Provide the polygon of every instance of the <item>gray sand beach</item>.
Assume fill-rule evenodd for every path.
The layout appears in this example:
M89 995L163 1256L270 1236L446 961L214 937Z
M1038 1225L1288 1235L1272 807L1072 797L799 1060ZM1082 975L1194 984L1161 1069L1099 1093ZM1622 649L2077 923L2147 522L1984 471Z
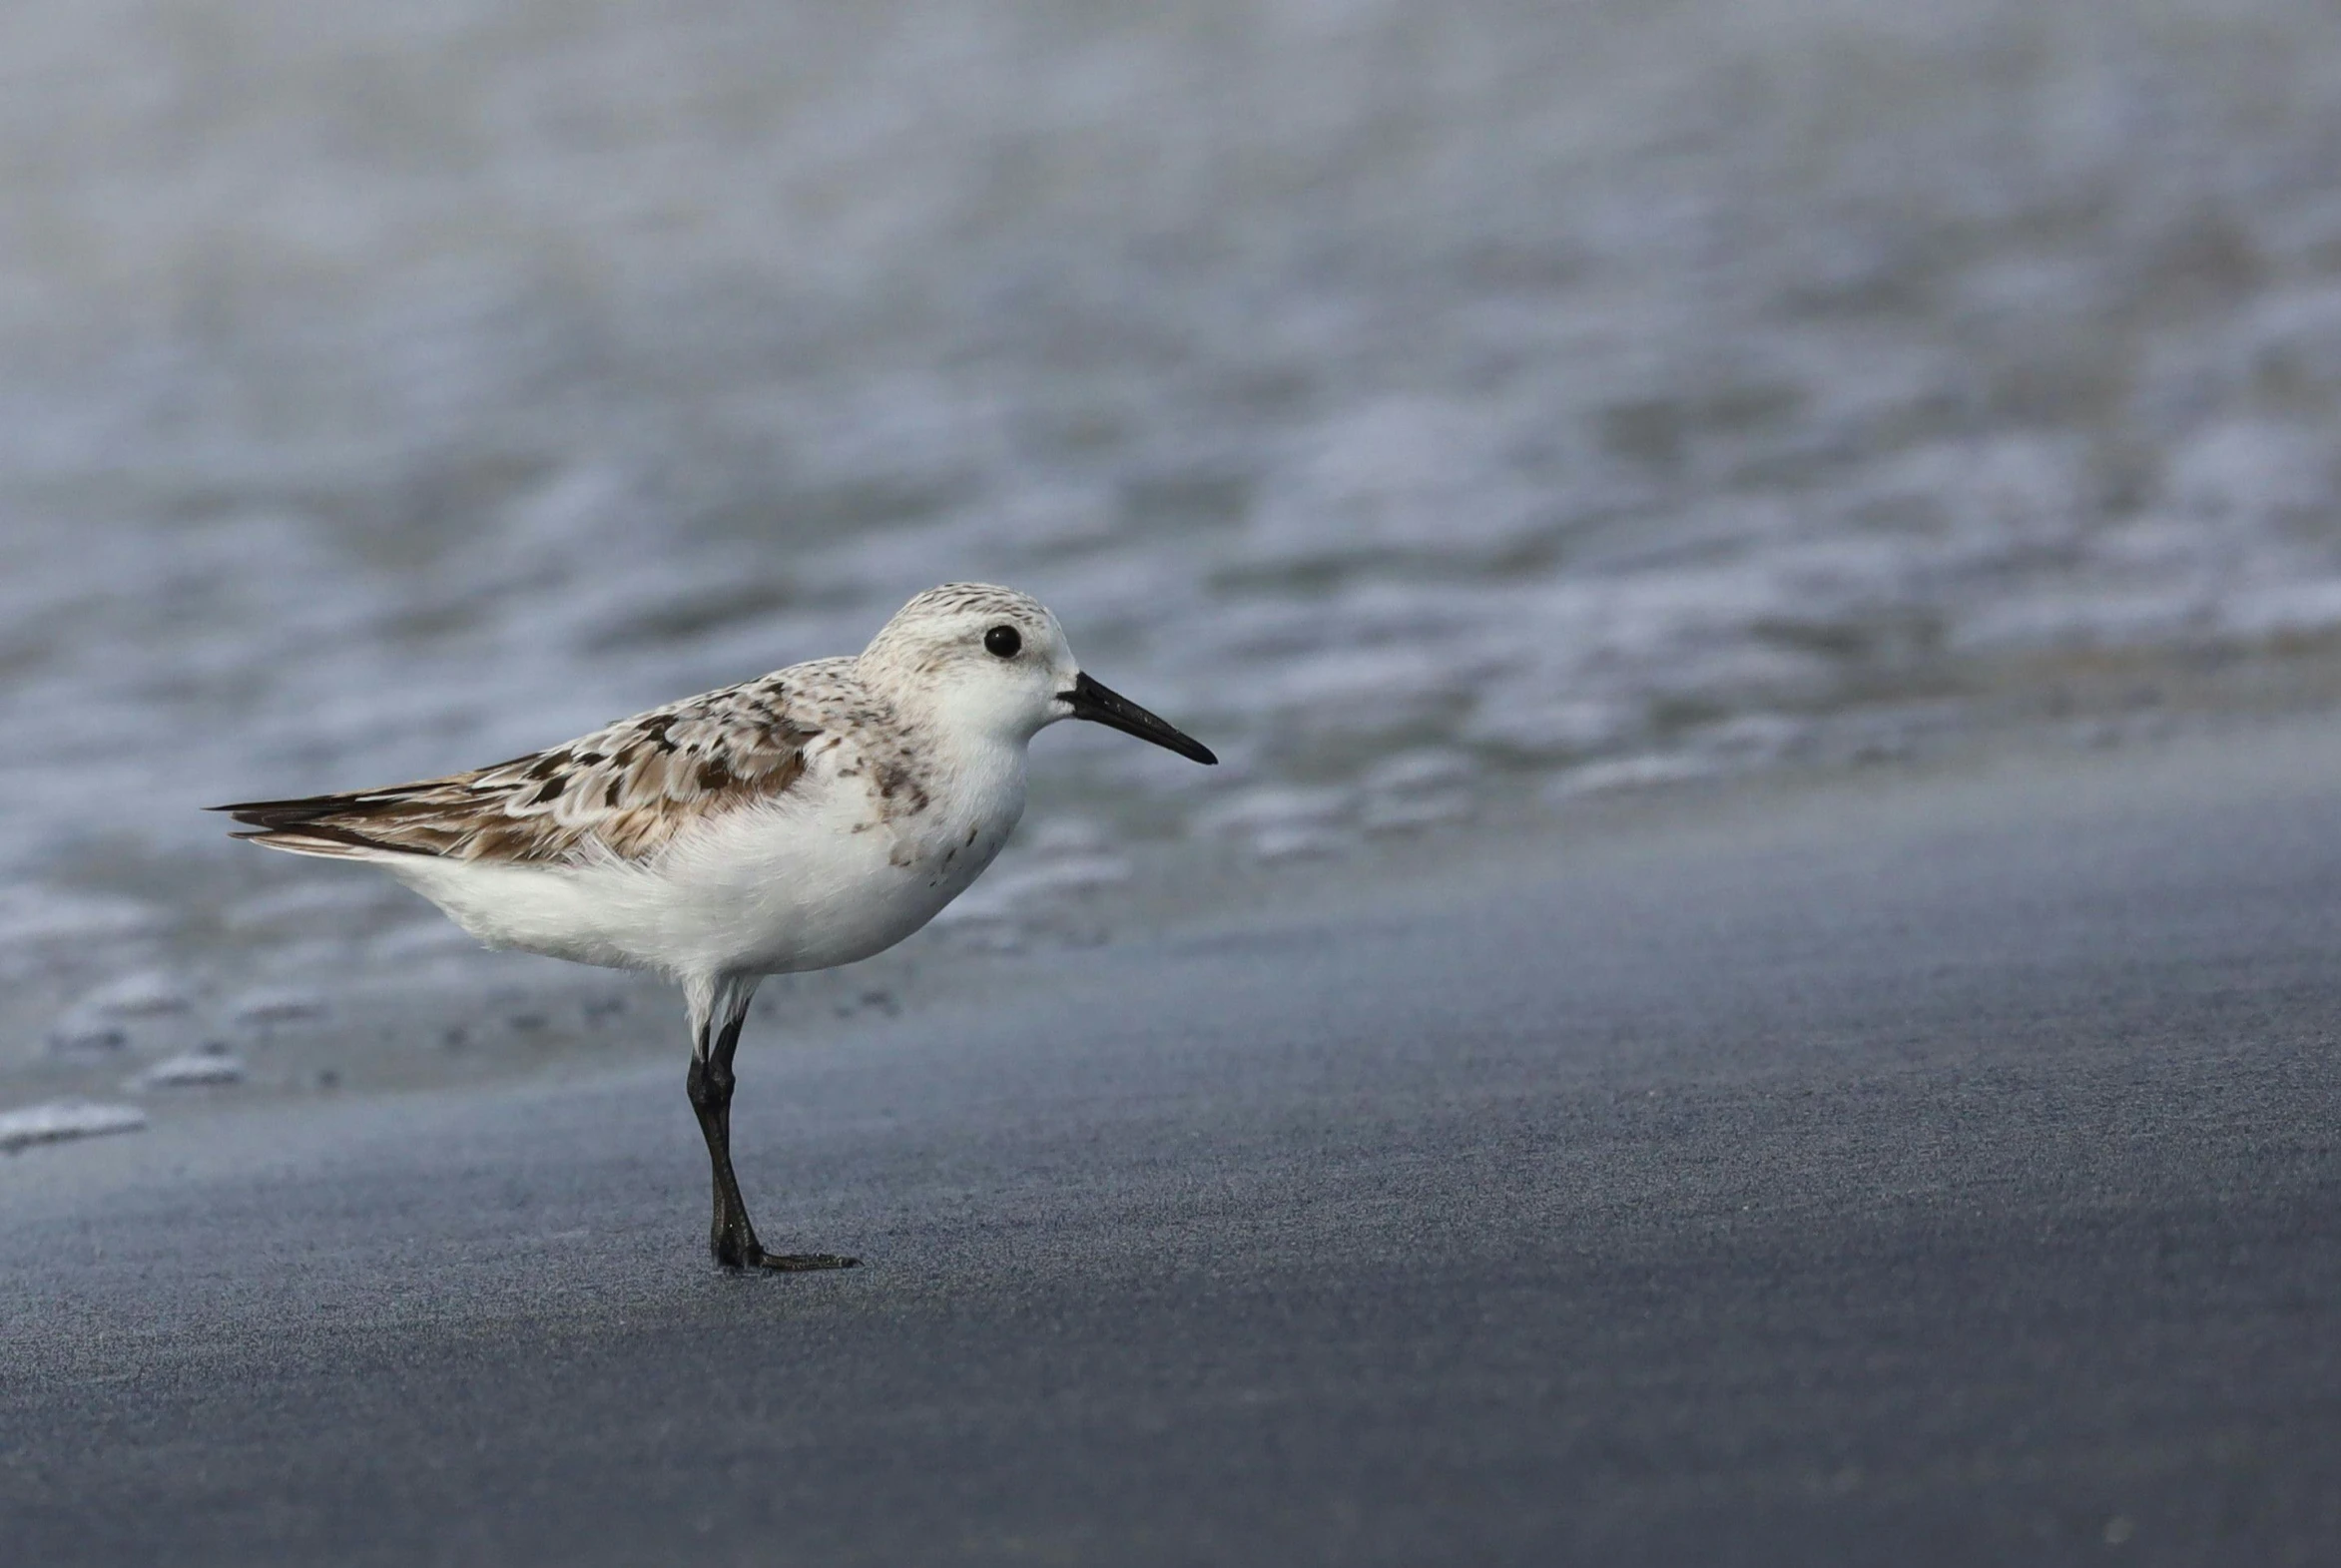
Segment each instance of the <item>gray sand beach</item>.
M249 1109L20 1157L0 1187L0 1507L24 1562L2319 1562L2341 1538L2341 1268L2335 775L2341 747L2323 727L2235 725L2130 753L2028 754L1772 791L1677 792L1468 868L1406 868L1279 909L1194 918L1098 947L1013 956L983 998L841 1025L745 1056L738 1148L769 1235L864 1256L846 1276L729 1278L705 1262L700 1162L675 1060L566 1080Z

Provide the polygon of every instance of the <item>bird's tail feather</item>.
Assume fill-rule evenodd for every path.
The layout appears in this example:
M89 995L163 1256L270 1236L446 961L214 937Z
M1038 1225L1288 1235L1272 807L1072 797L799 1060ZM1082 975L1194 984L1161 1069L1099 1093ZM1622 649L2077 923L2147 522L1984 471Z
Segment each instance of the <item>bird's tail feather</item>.
M420 851L373 837L337 819L357 813L367 801L365 796L325 795L294 799L241 802L211 807L256 830L231 835L286 852L334 858L375 859L414 854Z

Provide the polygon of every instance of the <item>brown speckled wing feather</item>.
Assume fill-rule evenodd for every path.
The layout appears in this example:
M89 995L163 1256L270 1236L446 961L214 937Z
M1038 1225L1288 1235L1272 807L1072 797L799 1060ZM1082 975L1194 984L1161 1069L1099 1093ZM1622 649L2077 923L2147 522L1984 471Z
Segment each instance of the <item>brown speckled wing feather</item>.
M791 707L787 683L775 677L672 704L612 725L566 745L460 775L382 788L289 800L245 802L218 807L257 830L238 835L294 852L355 857L395 853L530 863L574 861L605 852L623 859L647 859L693 822L787 792L805 773L805 747L821 729Z

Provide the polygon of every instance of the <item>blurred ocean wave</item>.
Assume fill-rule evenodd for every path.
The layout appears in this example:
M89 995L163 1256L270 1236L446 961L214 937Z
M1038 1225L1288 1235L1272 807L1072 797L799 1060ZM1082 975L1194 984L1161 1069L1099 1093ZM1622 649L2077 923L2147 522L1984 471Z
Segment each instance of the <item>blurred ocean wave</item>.
M1245 835L1265 859L1335 851L1350 833L1468 818L1474 780L1523 777L1561 797L1933 734L1982 691L2086 655L2276 657L2341 635L2335 422L2341 383L2341 21L2316 3L1467 3L868 4L93 0L0 12L0 714L19 743L0 757L0 849L11 972L89 975L250 939L211 907L255 884L197 802L419 777L534 748L668 697L860 644L906 594L943 577L1013 581L1055 605L1096 670L1220 745L1233 765L1213 779L1074 743L1042 767L1135 792L1162 828Z

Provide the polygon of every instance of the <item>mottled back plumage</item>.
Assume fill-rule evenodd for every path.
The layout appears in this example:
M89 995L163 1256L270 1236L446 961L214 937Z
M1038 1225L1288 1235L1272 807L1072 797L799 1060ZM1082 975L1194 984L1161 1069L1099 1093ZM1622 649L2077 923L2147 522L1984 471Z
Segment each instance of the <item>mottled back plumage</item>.
M853 660L827 660L649 710L561 746L462 774L379 788L288 800L243 802L220 808L259 830L241 835L272 846L315 854L361 857L384 852L556 864L605 855L624 860L648 859L693 821L784 794L803 775L806 745L822 732L813 712L847 680Z

